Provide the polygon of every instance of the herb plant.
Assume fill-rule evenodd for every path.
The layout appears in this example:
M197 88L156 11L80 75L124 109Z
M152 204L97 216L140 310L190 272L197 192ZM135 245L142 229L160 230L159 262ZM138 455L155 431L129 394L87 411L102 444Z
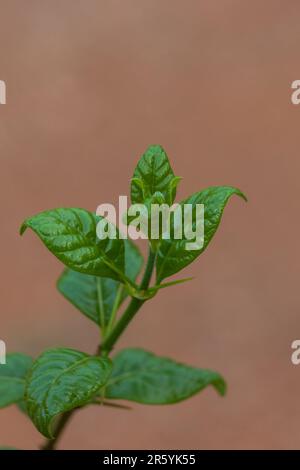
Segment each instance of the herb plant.
M149 240L149 253L141 281L137 281L143 266L142 255L132 241L118 237L114 239L99 239L96 234L96 224L102 218L81 208L60 208L42 212L25 220L21 228L21 235L28 228L32 229L52 253L66 266L57 284L58 291L100 329L101 341L94 355L65 347L48 349L34 360L27 355L18 353L8 354L6 365L0 366L0 408L15 403L25 412L46 440L41 449L54 449L70 417L75 411L88 405L127 407L114 400L126 400L143 404L161 405L177 403L190 397L211 384L221 396L225 394L226 384L221 375L214 371L188 366L138 348L125 349L110 356L117 341L144 303L152 298L162 288L184 281L162 282L167 278L177 273L194 261L206 248L217 230L225 205L233 194L246 199L241 191L233 187L217 186L195 193L180 204L204 204L204 244L200 250L186 251L183 240L179 240L171 235L170 239ZM179 180L174 174L165 151L159 146L150 146L137 164L131 182L131 202L148 205L152 201L160 201L171 205L174 201ZM155 280L150 284L154 270L156 274Z

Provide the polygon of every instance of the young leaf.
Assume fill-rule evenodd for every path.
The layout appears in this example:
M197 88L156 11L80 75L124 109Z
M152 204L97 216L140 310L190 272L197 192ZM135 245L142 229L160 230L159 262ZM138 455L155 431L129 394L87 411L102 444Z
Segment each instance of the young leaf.
M68 267L76 271L88 274L122 280L124 271L124 240L118 238L101 240L97 237L96 230L96 226L101 218L90 212L83 209L75 208L60 208L43 212L25 220L21 227L20 233L23 234L28 227L34 231L53 254Z
M106 324L109 319L112 308L118 291L118 287L123 285L112 279L93 276L80 273L66 268L65 270L59 279L57 285L58 289L64 296L67 299L85 315L97 324L103 327L103 323Z
M238 188L224 186L218 187L210 187L200 192L194 194L185 200L181 202L181 207L185 204L191 204L193 207L193 229L194 231L196 222L195 217L195 212L196 204L204 204L204 243L201 249L197 250L186 250L186 239L177 240L173 238L163 240L160 245L158 252L156 265L157 273L157 283L160 283L163 279L176 273L194 261L206 248L213 237L219 225L226 204L231 196L235 194L246 200L244 195Z
M30 373L27 378L26 392L26 396L28 414L39 431L45 436L49 438L53 438L51 427L53 420L57 415L88 403L99 390L99 389L105 385L111 372L111 361L107 358L102 358L86 354L72 349L60 348L57 348L48 350L41 354L34 363Z
M125 274L130 280L135 281L137 277L140 272L144 261L139 249L132 241L128 239L129 240L124 240L125 252Z
M190 397L203 389L209 385L213 385L220 395L224 395L226 390L226 385L223 378L217 373L209 370L196 368L184 365L167 358L157 356L141 349L125 349L116 355L113 361L113 371L110 379L106 387L105 394L107 398L116 399L124 399L145 404L170 404L179 402Z
M162 147L158 145L151 145L146 151L139 160L134 172L131 184L131 198L132 204L144 204L146 200L152 196L157 192L159 192L163 195L165 202L171 205L175 199L176 193L176 187L179 181L179 177L175 177L167 155Z
M105 327L108 323L114 308L119 308L121 304L128 294L124 285L112 279L92 276L66 269L58 280L57 286L60 292L76 307L85 315L100 326ZM143 263L143 259L137 247L129 240L124 240L125 244L125 275L134 282L139 273Z
M7 355L5 364L0 365L0 409L11 404L20 402L24 398L25 384L25 378L32 365L33 359L25 354L17 353L12 353Z

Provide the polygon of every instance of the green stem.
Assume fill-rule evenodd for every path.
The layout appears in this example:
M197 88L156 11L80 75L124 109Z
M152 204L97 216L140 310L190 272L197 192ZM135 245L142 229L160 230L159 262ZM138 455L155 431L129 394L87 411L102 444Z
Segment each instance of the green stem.
M149 286L154 268L156 259L156 253L152 251L151 246L149 249L149 253L147 263L142 281L141 280L140 289L142 290L146 290Z
M102 283L101 277L96 279L96 284L98 301L100 318L100 324L102 325L102 329L101 333L104 338L105 334L105 317L103 300Z
M137 298L132 298L132 299L124 313L117 323L113 329L107 336L103 342L101 346L101 351L105 354L109 354L118 339L145 301ZM154 252L150 249L147 263L144 275L142 281L140 285L140 290L145 290L148 288L154 268L156 256Z
M112 310L111 314L106 330L107 334L111 331L114 325L116 317L117 312L120 305L120 303L122 296L124 288L124 284L120 284L118 288Z
M107 336L97 350L97 354L108 355L113 348L116 342L145 301L140 299L132 298L132 299L124 313L110 333ZM77 409L74 409L61 415L56 424L55 433L55 438L51 440L47 440L40 450L54 450L58 441L71 417ZM146 290L149 286L154 268L155 264L156 254L150 249L148 259L143 278L140 285L140 290Z

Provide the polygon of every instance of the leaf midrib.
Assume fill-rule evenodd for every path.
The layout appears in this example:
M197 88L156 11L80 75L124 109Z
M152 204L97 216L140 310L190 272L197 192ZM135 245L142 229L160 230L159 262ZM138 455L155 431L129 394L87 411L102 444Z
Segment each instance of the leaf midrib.
M48 409L47 405L47 401L49 394L53 387L62 376L67 373L71 370L75 368L79 365L81 365L91 359L90 355L89 357L85 357L79 361L76 362L70 366L66 369L65 369L58 374L50 385L41 403Z
M82 235L82 234L79 230L79 228L73 227L67 222L62 220L59 214L51 214L50 218L53 217L54 221L61 223L65 227L66 227L69 233L67 234L72 235L81 236L81 237L89 242L89 243L85 245L86 249L88 247L96 248L100 255L102 259L101 260L111 269L120 276L120 272L118 268L110 261L105 252L98 244L93 242L87 238L86 234ZM69 249L65 249L60 253L71 252L76 250L85 247L81 245L80 247L76 248ZM76 216L77 220L80 219L80 224L82 227L82 222L78 215L72 210L71 212ZM96 225L93 217L89 217L91 218L91 222L96 230ZM53 236L49 235L44 235L44 238L54 238ZM87 262L77 263L75 264L85 264ZM85 212L90 215L88 211Z
M126 373L120 375L114 379L108 381L107 386L108 387L119 382L120 381L133 377L137 375L137 376L141 373L160 373L162 369L161 367L152 367L144 370L141 368L135 371ZM164 372L164 374L168 375L168 374L165 369Z
M12 381L16 382L25 383L25 380L23 378L10 376L0 376L0 383L2 380L7 381Z
M97 277L96 280L96 288L97 296L99 311L99 322L100 322L102 327L104 328L105 326L105 314L103 296L102 283L102 279L99 277Z

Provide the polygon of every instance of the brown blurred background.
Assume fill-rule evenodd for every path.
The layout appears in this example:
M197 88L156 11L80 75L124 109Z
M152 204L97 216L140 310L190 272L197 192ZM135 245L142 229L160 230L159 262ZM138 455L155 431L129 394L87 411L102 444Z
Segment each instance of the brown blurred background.
M196 275L195 281L162 292L147 304L117 346L139 346L193 365L215 369L223 373L229 386L227 398L220 398L211 388L179 405L156 407L134 405L131 412L93 408L77 413L60 443L60 448L109 449L158 448L300 448L299 422L300 367L290 364L291 342L300 337L299 282L299 138L300 108L291 104L291 81L300 79L299 60L300 33L299 28L300 3L296 1L258 0L105 0L1 0L0 59L0 78L7 83L7 105L0 106L1 214L1 309L0 338L6 341L9 351L20 351L36 355L46 348L63 345L92 352L98 340L98 330L55 291L55 282L63 267L30 231L21 239L18 234L19 225L25 217L46 209L62 206L79 206L94 210L102 202L116 202L119 194L128 194L128 183L138 158L149 144L160 143L167 150L176 174L184 177L179 192L180 199L208 185L228 184L240 187L249 196L249 204L234 197L226 209L221 227L209 248L183 275ZM43 440L29 421L13 407L0 411L0 443L35 449Z

